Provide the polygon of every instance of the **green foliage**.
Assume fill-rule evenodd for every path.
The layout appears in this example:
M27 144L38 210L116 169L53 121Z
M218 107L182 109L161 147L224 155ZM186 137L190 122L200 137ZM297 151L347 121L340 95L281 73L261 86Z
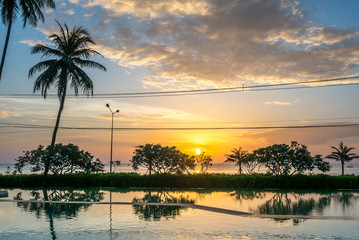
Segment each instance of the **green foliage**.
M142 175L134 173L111 173L90 174L78 173L76 174L54 175L48 175L48 187L107 187L126 188L130 187L157 188L211 188L234 189L261 189L266 188L291 189L359 189L359 176L350 175L340 176L333 176L321 174L319 175L306 175L298 174L290 176L277 176L264 174L248 175L203 174L184 175L164 174ZM26 175L21 175L0 175L0 188L28 188L41 187L42 183L42 176L38 174Z
M273 174L278 176L281 175L292 175L297 172L301 173L305 171L312 171L316 167L320 170L324 172L329 171L330 169L329 163L324 161L320 155L316 155L315 157L312 157L306 146L302 144L298 144L297 142L292 142L290 146L286 144L276 144L269 146L265 148L261 148L253 151L253 153L258 162L264 165Z
M53 146L49 145L46 149L41 144L37 149L30 151L24 151L24 155L19 157L16 160L15 168L17 172L22 173L22 170L25 165L31 165L30 172L40 172L44 171L46 161L50 162L49 169L53 174L62 174L80 172L91 173L95 173L104 171L104 166L99 159L93 160L94 156L93 156L88 152L83 151L85 150L80 150L78 146L70 143L69 145L56 144Z
M201 173L205 173L208 169L208 168L212 166L212 157L210 155L206 155L205 152L201 152L203 153L197 155L191 156L192 161L193 161L201 166Z
M133 156L130 162L132 163L132 167L136 170L141 166L147 168L150 175L153 171L153 173L160 174L166 174L170 173L183 174L188 172L195 167L194 160L187 155L183 153L178 150L173 146L171 147L167 146L163 147L159 144L148 144L144 145L141 145L136 148Z

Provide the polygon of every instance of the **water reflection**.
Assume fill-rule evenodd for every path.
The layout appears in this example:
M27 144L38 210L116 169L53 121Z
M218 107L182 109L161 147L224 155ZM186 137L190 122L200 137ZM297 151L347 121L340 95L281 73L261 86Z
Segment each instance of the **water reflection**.
M33 213L38 217L45 216L49 223L53 238L56 239L56 235L54 229L54 219L67 219L76 218L81 209L86 210L91 204L91 202L104 201L109 201L109 232L111 236L113 225L112 218L116 219L119 213L117 207L113 208L113 205L119 202L134 203L189 203L221 209L225 209L258 214L275 215L284 215L282 219L273 218L273 220L282 222L293 221L295 226L305 220L293 219L296 215L307 216L352 216L357 217L359 214L359 192L351 191L330 191L324 192L302 191L281 191L239 190L235 191L215 190L179 190L175 191L167 190L157 190L112 189L102 190L98 189L76 190L60 190L59 189L44 191L23 191L17 194L13 199L22 200L24 193L30 194L31 200L66 201L74 201L87 202L89 203L67 204L36 202L17 202L16 205L26 211ZM132 205L133 213L140 219L144 221L157 221L174 219L181 215L187 208L179 206L149 205ZM28 195L23 198L29 199ZM286 215L291 215L288 219Z
M150 205L133 205L133 209L135 214L142 220L149 221L159 221L164 218L165 220L172 219L179 215L184 208L179 206L172 206ZM196 201L188 196L181 195L177 197L173 195L170 191L147 191L143 198L139 198L135 197L132 202L135 203L193 203Z
M313 215L317 215L321 216L325 215L326 209L331 206L340 204L342 207L344 217L347 207L352 205L352 201L357 201L359 197L358 193L354 192L288 192L284 191L268 192L246 191L236 191L229 194L237 200L242 203L249 200L256 200L260 199L265 200L263 204L259 204L254 208L249 208L250 212L261 214L276 215L300 215L304 216ZM272 220L283 222L288 220L292 220L294 225L297 225L305 220L295 219L291 218L274 219Z
M38 190L34 190L30 192L30 201L37 201L35 202L30 202L26 201L22 202L17 202L17 206L25 211L33 213L39 218L43 215L45 215L49 223L50 232L52 239L57 239L54 224L54 219L70 219L78 216L78 212L82 209L86 209L92 204L85 204L81 203L77 204L62 204L56 203L38 202L41 201L72 201L97 202L103 200L104 193L99 191L91 190L85 190L81 191L75 190L51 190L43 189L42 191ZM14 200L23 200L22 192L18 192L14 198Z

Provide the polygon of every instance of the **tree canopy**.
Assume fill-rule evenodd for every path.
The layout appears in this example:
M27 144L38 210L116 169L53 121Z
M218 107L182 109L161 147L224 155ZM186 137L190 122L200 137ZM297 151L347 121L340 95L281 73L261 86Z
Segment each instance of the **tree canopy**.
M45 163L49 161L49 170L54 174L62 174L80 172L91 173L104 172L104 165L99 159L93 160L94 156L92 156L88 151L80 150L78 146L73 144L63 145L60 143L53 146L49 145L49 146L45 148L41 145L38 146L38 148L30 151L23 151L24 155L17 158L16 161L15 168L17 172L22 173L23 168L27 165L31 165L30 172L43 172L45 169Z
M306 146L293 141L290 146L286 144L275 144L271 146L264 148L260 148L253 151L253 153L258 162L264 165L269 171L275 175L292 175L295 173L301 173L305 171L311 171L317 168L321 171L325 172L330 170L330 166L328 162L324 161L323 160L320 154L312 157Z
M172 173L181 174L187 173L195 167L195 163L193 159L188 156L177 149L173 146L165 146L163 147L159 144L147 144L143 145L138 145L134 152L134 155L130 161L132 164L132 166L136 171L140 166L148 169L149 174L153 173L160 174Z

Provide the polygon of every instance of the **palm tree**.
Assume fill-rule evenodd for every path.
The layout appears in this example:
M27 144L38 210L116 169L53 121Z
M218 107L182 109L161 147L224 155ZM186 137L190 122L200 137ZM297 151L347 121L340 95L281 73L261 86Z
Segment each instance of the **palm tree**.
M355 149L356 148L345 146L342 141L341 141L339 145L339 148L332 146L330 147L336 151L330 152L332 153L325 157L328 159L333 159L337 161L340 161L342 165L342 175L344 175L344 163L347 162L351 161L352 159L359 158L359 156L354 153L350 153L351 151Z
M58 112L57 118L52 137L51 146L54 146L59 125L61 114L63 110L68 86L73 87L76 97L80 89L86 95L93 94L93 83L91 79L81 68L82 67L96 68L106 71L106 68L102 65L89 59L91 55L102 55L96 51L87 47L88 44L95 44L88 31L81 26L75 26L71 31L66 24L63 26L57 22L60 29L60 34L55 33L49 36L53 43L54 49L42 44L38 44L32 48L32 54L42 53L44 57L53 57L51 59L40 62L29 69L29 78L33 76L36 72L42 72L35 81L34 85L33 92L40 90L43 97L46 98L48 91L53 84L57 87L57 94L60 101L60 106ZM45 184L48 171L49 170L50 160L45 163L44 177L43 184Z
M234 163L239 166L239 172L241 176L242 174L242 164L248 154L248 152L247 151L242 149L242 147L237 148L239 149L233 148L235 149L231 150L232 154L228 154L224 155L228 158L225 161L225 162Z
M8 26L7 31L4 47L1 60L0 67L0 81L1 79L2 73L9 41L12 26L12 22L17 18L17 14L21 13L23 21L23 25L24 29L28 22L31 26L36 27L39 19L44 23L44 16L41 10L46 6L50 8L55 8L55 4L53 0L2 0L0 2L1 14L2 22Z

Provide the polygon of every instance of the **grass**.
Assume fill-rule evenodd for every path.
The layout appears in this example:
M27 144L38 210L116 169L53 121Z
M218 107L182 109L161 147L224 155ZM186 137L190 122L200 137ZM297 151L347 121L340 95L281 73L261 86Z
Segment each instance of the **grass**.
M130 187L159 188L232 188L237 189L241 188L260 189L267 188L290 189L359 189L359 176L350 175L340 176L333 176L321 174L315 175L301 175L301 174L290 176L276 176L263 174L253 175L242 175L210 174L176 175L141 175L133 173L123 173L83 174L79 173L77 174L55 175L48 175L47 187L107 187L126 188ZM42 179L42 175L34 174L29 175L0 175L0 188L30 188L41 187Z

